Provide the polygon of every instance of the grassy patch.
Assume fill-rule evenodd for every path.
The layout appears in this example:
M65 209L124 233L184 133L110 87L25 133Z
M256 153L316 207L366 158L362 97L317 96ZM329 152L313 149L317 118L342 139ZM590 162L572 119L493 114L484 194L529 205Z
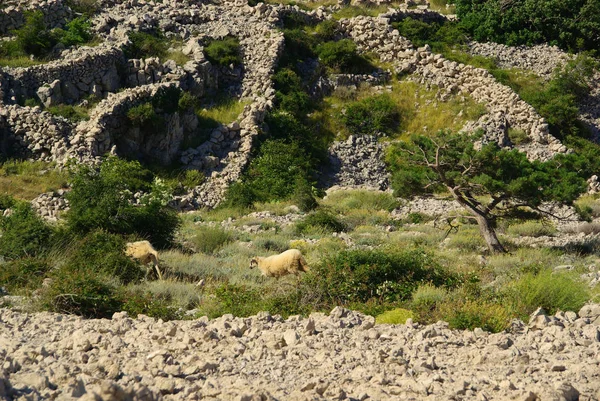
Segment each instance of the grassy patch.
M408 81L394 81L392 85L392 92L387 94L397 108L400 122L388 133L394 138L407 138L411 133L426 134L433 134L442 129L451 129L457 131L469 120L476 120L482 115L486 113L485 107L467 96L461 97L453 96L447 101L436 100L437 91L428 89L416 83ZM322 100L323 108L313 113L312 119L320 124L327 131L335 133L339 139L347 138L352 132L344 122L343 116L353 102L371 97L373 94L369 88L363 87L356 91L343 89Z
M55 169L53 165L45 162L37 161L26 161L10 160L0 164L0 194L7 194L23 200L31 200L42 193L56 190L67 186L68 176L66 172Z
M409 310L401 308L398 308L388 311L376 316L376 324L405 324L408 318L413 318L413 313Z
M510 235L523 237L524 236L530 237L553 236L557 231L556 227L552 223L548 222L540 221L528 221L521 223L512 225L508 227L507 232Z

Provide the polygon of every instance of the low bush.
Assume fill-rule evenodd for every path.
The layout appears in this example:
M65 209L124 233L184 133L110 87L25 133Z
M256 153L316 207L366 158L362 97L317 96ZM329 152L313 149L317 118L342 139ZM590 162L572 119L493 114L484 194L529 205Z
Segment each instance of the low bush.
M551 222L537 221L528 221L518 224L510 225L507 230L507 233L514 236L540 237L543 236L552 236L556 234L557 230L555 226Z
M121 310L128 312L129 315L134 318L141 314L166 321L182 318L175 308L171 304L171 298L164 296L157 296L156 294L140 289L123 288L119 292L118 297L122 302Z
M112 233L127 235L135 235L149 240L155 247L163 248L172 243L176 229L179 227L180 221L176 212L167 206L170 196L169 189L159 180L153 180L150 172L142 168L139 162L122 160L116 157L109 157L98 166L76 165L72 170L72 190L68 192L67 197L70 203L70 209L66 214L67 225L73 232L83 234L99 229ZM146 192L139 205L133 205L133 193L139 191Z
M128 110L126 115L129 120L130 124L134 127L142 128L141 127L153 126L157 123L159 118L155 111L153 106L151 102L147 102L133 107Z
M552 314L559 310L566 311L577 311L590 299L590 295L588 286L573 274L565 273L559 273L553 274L551 270L544 269L536 273L528 273L506 287L506 299L505 303L521 318L525 320L534 311L541 306L547 313Z
M471 330L478 328L494 333L501 332L507 328L511 317L506 308L498 304L480 300L474 301L458 301L442 304L439 311L441 318L449 323L449 327L453 329L464 330Z
M259 249L267 251L271 251L279 253L286 251L290 248L288 241L282 239L274 238L260 238L254 241L254 246Z
M303 212L310 212L318 207L318 203L315 197L313 192L313 188L306 180L300 179L296 183L294 192L291 199L294 204Z
M304 219L296 223L296 228L301 233L309 232L311 229L318 228L328 232L342 232L346 230L346 226L334 215L324 210L317 210L317 211L307 215Z
M436 322L436 309L448 299L448 291L444 288L435 286L429 283L427 283L418 287L412 295L411 308L414 312L416 320L421 323L427 324Z
M16 260L7 262L0 264L0 286L6 289L9 293L13 293L21 291L29 291L40 287L44 279L51 268L48 262L44 259L32 257L26 257Z
M204 48L204 52L207 59L212 63L222 66L237 65L242 63L239 40L237 38L229 36L223 39L211 40Z
M117 295L117 285L111 278L94 272L67 264L53 270L49 276L52 280L48 288L43 291L38 302L42 309L59 313L74 314L89 318L110 318L113 314L121 309L121 304Z
M384 94L366 98L349 104L341 117L342 122L352 134L374 134L379 133L392 134L400 122L400 117L398 109L396 105L390 96Z
M75 270L89 271L110 277L117 278L121 284L126 284L138 281L145 276L145 272L136 261L135 262L125 255L125 242L121 236L100 231L95 231L87 235L73 246L73 250L67 262L70 269Z
M62 104L61 105L51 106L45 110L56 116L60 116L74 122L78 122L88 120L89 116L86 110L85 111L82 107L70 105Z
M367 251L359 250L343 251L331 256L326 257L322 262L311 267L313 272L305 277L322 297L322 302L327 305L342 305L351 302L366 302L373 299L383 302L395 302L409 299L419 285L428 282L438 286L451 286L457 283L458 277L448 272L440 266L430 254L418 249L399 252L385 251Z
M254 203L257 199L256 195L250 185L243 181L239 181L232 184L227 190L225 196L225 200L222 204L222 207L226 208L247 209L252 207Z
M376 324L405 324L408 318L413 318L413 313L409 310L401 308L397 308L392 310L384 312L376 317Z
M263 310L262 301L262 295L260 291L256 289L252 289L244 285L237 285L226 283L221 285L214 290L214 294L218 302L215 309L209 312L209 317L212 318L220 316L224 314L229 313L239 317L245 317L253 315Z
M59 28L54 30L52 33L55 39L67 47L84 44L88 42L92 39L93 35L91 31L91 24L87 18L83 16L82 17L78 17L68 22L65 27L65 30Z
M223 229L215 227L205 226L200 226L197 230L195 235L192 240L192 242L196 250L208 254L213 254L223 247L225 244L230 243L233 239L231 234Z
M11 206L12 213L6 216L0 216L0 254L6 258L13 259L29 256L36 256L41 255L48 250L52 244L51 240L52 230L36 213L27 202L14 202Z
M524 130L512 128L508 128L508 136L511 142L515 145L522 145L530 142L532 140L529 136Z
M319 60L325 65L335 70L342 71L346 71L355 64L359 58L356 45L351 39L343 39L341 40L322 43L316 47L316 52L319 56Z
M294 192L296 183L300 180L307 180L310 173L310 162L306 154L297 141L288 142L281 140L267 140L260 148L258 156L252 160L247 173L252 189L259 201L283 200L289 198Z
M125 56L130 59L143 59L151 57L157 57L162 59L166 56L168 49L168 43L161 32L156 31L151 33L143 32L137 32L133 31L129 33L129 41L123 48Z

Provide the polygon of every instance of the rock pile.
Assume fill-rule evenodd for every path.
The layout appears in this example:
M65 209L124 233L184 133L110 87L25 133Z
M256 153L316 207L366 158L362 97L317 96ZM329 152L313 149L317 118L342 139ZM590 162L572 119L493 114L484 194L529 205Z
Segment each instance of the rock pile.
M32 206L41 217L49 221L57 221L60 213L68 211L69 207L69 201L64 196L66 191L62 189L53 192L49 192L41 194L31 201Z
M72 18L72 12L65 0L4 0L0 8L0 35L6 34L22 26L24 22L24 12L31 10L39 10L43 12L44 16L44 21L49 28L61 27Z
M389 173L384 162L385 150L385 146L377 141L377 137L368 135L356 136L351 135L348 139L344 141L334 142L329 149L329 156L328 165L320 178L320 186L327 188L334 186L353 187L359 187L380 190L386 190L389 186Z
M559 312L553 317L538 311L527 325L516 320L508 332L490 334L478 328L474 332L450 330L443 321L427 327L408 322L404 325L374 325L374 318L337 307L328 315L313 313L308 318L292 317L285 320L264 312L250 318L238 318L228 315L216 319L164 322L143 316L133 319L122 313L115 314L111 320L84 320L77 317L46 313L26 314L0 308L0 353L3 369L0 375L0 397L10 399L153 400L276 400L336 399L340 400L445 399L597 400L599 396L598 366L600 362L600 305L587 305L578 312Z

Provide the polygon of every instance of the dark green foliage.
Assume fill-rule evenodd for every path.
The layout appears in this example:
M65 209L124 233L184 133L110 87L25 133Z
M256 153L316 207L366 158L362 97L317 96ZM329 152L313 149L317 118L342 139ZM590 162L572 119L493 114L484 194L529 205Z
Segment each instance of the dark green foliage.
M126 57L130 59L136 59L154 57L164 58L168 50L168 44L162 33L158 32L147 33L145 32L129 32L129 43L125 45L123 49Z
M78 268L68 264L52 271L50 277L52 281L49 288L45 289L39 301L42 309L61 313L74 314L89 318L110 318L112 314L120 310L121 304L117 298L116 286L106 277L96 272Z
M319 40L324 42L336 40L335 39L339 31L339 26L337 21L332 19L330 20L325 20L319 23L315 28L315 32Z
M288 142L281 140L267 140L261 147L258 156L251 162L248 172L248 176L251 180L251 186L258 200L265 201L285 199L293 194L295 183L300 179L308 179L310 171L310 162L304 150L294 141Z
M211 40L204 48L205 57L212 63L221 66L238 65L242 63L242 56L241 58L239 39L230 36L223 39L215 40Z
M356 43L349 39L341 39L343 40L326 42L316 47L316 52L319 56L319 60L325 65L335 70L344 71L349 71L359 60Z
M42 254L50 248L52 231L50 227L38 216L28 203L22 202L15 202L11 207L12 213L7 216L0 217L0 255L10 259L18 258L28 256L34 256Z
M300 62L304 61L310 58L315 58L316 56L314 49L317 44L317 38L301 29L297 28L293 29L288 29L284 30L285 47L285 51L280 60L280 66L290 66L293 68Z
M308 215L296 224L298 231L302 233L308 231L312 228L316 228L330 232L342 232L346 230L346 226L334 215L324 210L317 210L317 211Z
M193 243L196 251L208 254L214 254L225 245L233 240L232 234L218 227L202 226L197 228L196 234L193 239Z
M73 252L67 262L71 269L77 269L85 271L90 271L111 277L118 278L122 284L126 284L140 280L144 277L145 271L135 262L125 255L125 241L121 236L100 231L96 231L87 235L73 246Z
M121 310L128 312L130 316L135 318L139 314L143 314L147 316L166 321L177 319L180 317L175 308L171 304L171 298L136 289L120 289L118 297L122 302Z
M400 121L400 116L397 107L392 99L387 95L383 94L363 99L349 104L341 117L342 121L352 134L373 134L380 133L391 134L398 125Z
M79 17L67 23L65 29L57 28L53 30L49 30L44 21L44 14L40 11L29 11L25 13L25 23L18 29L13 32L15 39L14 41L0 42L0 57L12 58L10 57L25 57L32 55L38 58L42 58L46 57L53 47L59 43L67 47L71 46L84 44L90 41L93 36L90 29L90 23L86 17Z
M177 112L179 109L179 103L181 96L182 98L183 93L180 89L174 86L169 86L165 87L159 88L156 93L152 99L152 104L156 110L169 114Z
M445 286L457 285L458 277L446 271L437 264L432 255L421 250L417 249L400 252L367 251L361 250L343 251L333 256L326 258L323 262L312 267L313 273L306 277L303 281L309 281L321 295L325 304L332 305L346 304L350 302L366 302L372 299L391 302L407 300L421 283L431 283L437 286Z
M215 289L215 295L219 302L220 309L210 317L212 318L220 316L224 313L230 313L236 316L243 317L254 315L263 309L261 303L262 296L259 290L255 289L251 289L243 285L237 285L226 283Z
M59 29L55 29L52 34L57 41L68 47L70 46L79 45L89 42L93 36L91 32L91 25L89 21L86 17L79 17L72 20L66 24L66 30Z
M465 32L458 22L446 21L442 23L434 22L429 23L409 17L391 25L399 31L401 36L408 38L415 46L420 47L428 44L434 52L446 54L450 48L466 44L468 38Z
M463 27L478 41L493 41L510 45L533 44L546 42L557 45L566 50L579 51L583 50L600 51L600 3L595 0L526 0L515 2L505 2L498 0L456 0L457 13Z
M154 130L159 122L160 118L156 113L153 106L151 102L146 102L131 108L127 111L127 117L132 127L144 128L148 128Z
M586 189L586 182L577 172L570 170L558 159L553 159L547 162L530 161L525 154L515 150L500 149L495 143L484 145L480 151L476 151L473 144L477 138L473 136L444 132L440 132L432 137L413 136L411 142L399 143L394 146L389 161L393 173L392 184L396 195L409 198L421 194L441 190L450 191L455 199L472 215L477 218L482 233L489 234L488 245L494 252L504 249L489 238L494 237L493 224L496 218L509 216L525 204L539 214L544 215L538 208L545 201L555 201L569 205Z
M200 103L199 99L188 92L182 92L182 93L178 101L178 106L180 111L194 111L200 107Z
M0 265L0 287L4 287L10 294L16 291L29 290L33 290L40 287L45 276L50 269L50 266L46 260L40 258L30 257L26 257L1 264Z
M46 28L46 25L44 21L44 14L40 11L30 11L25 13L25 22L22 27L14 31L15 38L15 42L19 49L26 55L32 54L38 57L44 56L55 44L50 33Z
M256 195L253 190L251 186L244 182L240 181L233 184L228 187L223 204L224 207L229 207L238 208L242 209L251 208L256 200Z
M308 212L313 210L318 207L318 203L315 197L313 192L313 188L307 181L303 179L299 179L296 183L294 192L292 198L292 200L297 207L303 212Z
M113 157L108 157L98 168L82 165L78 166L73 172L72 189L67 196L70 202L70 209L66 216L67 223L74 232L84 233L97 229L102 229L112 233L124 234L129 235L134 234L147 239L156 247L165 247L172 242L175 231L179 224L179 219L175 211L165 206L164 199L170 197L160 188L150 184L151 176L149 172L143 169L138 162L130 162ZM149 191L149 195L139 207L131 204L133 193L139 190Z
M54 106L48 107L46 111L56 116L60 116L65 118L71 121L76 122L83 121L89 119L89 116L78 107L71 105L61 104Z

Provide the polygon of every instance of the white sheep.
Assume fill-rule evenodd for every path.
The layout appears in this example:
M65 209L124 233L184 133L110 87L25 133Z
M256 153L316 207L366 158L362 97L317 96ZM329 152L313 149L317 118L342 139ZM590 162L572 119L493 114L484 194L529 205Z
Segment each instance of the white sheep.
M301 272L309 272L310 270L304 258L299 250L295 249L290 249L280 254L267 257L254 257L250 263L250 269L257 267L261 271L263 276L279 278L279 277L290 274L295 274L296 276Z
M145 241L139 241L128 243L126 245L126 255L134 259L138 260L143 264L153 263L153 266L157 273L159 279L162 280L162 274L158 265L158 253L153 247L149 241L143 240Z

